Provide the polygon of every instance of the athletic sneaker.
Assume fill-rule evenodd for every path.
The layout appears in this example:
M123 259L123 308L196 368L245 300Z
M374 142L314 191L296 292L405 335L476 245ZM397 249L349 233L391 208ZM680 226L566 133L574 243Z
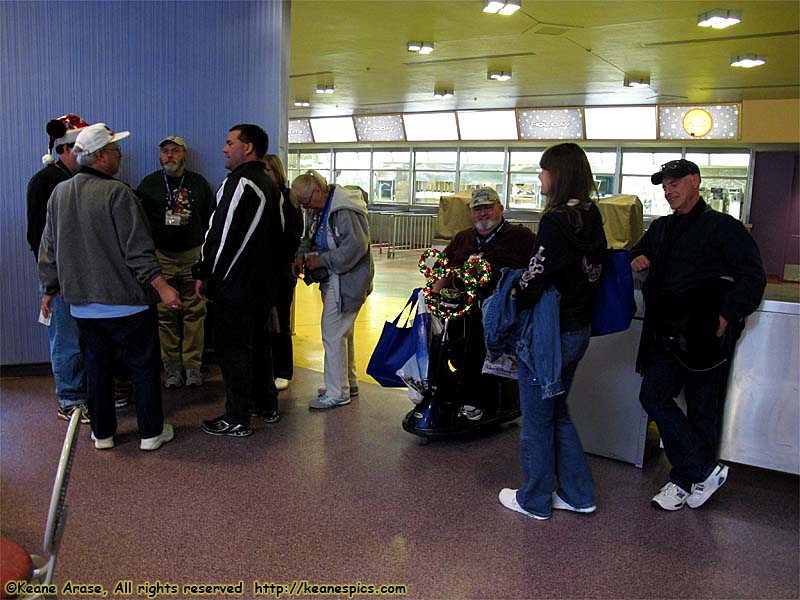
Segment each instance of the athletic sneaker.
M80 417L80 421L82 424L86 424L90 423L88 408L86 404L82 404L78 405L74 405L66 407L59 407L57 413L57 417L59 420L70 421L77 411Z
M114 440L113 435L107 438L99 439L92 433L91 438L94 443L96 449L102 450L106 449L110 449L114 447Z
M481 419L484 413L483 409L470 405L465 405L461 407L459 412L459 416L462 416L472 421L477 421Z
M541 516L528 512L519 505L516 499L516 489L505 488L500 491L498 498L501 504L507 508L538 520L546 520L550 518L550 516Z
M289 385L289 380L285 378L276 377L274 380L275 388L276 386L277 391L283 391L287 389Z
M336 398L326 395L320 395L309 402L309 408L321 410L333 408L337 406L347 405L351 402L350 398Z
M165 377L164 386L167 389L177 388L182 386L184 383L182 375L179 370L168 370Z
M673 482L669 482L663 486L658 494L652 498L651 503L656 506L665 510L673 511L681 509L687 501L689 493Z
M692 485L691 493L687 499L686 502L690 508L697 508L703 505L711 496L716 491L726 482L728 474L729 467L719 463L705 481L698 483Z
M174 429L172 425L164 422L161 434L150 438L143 438L140 443L140 449L146 451L151 451L159 449L163 444L171 441L174 437Z
M203 421L202 428L204 432L212 435L238 437L249 437L253 432L249 425L231 423L225 420L224 415L215 419Z
M281 416L276 408L271 410L262 411L256 410L252 410L250 414L251 417L258 418L262 419L265 423L271 424L279 422L281 420Z
M351 386L349 390L349 397L351 398L355 397L359 395L359 390L358 386ZM318 396L326 396L328 391L324 388L318 388L317 392Z
M596 509L596 504L585 508L578 508L568 503L559 496L557 492L554 491L552 495L552 509L566 510L586 514L594 512Z
M199 369L194 367L187 367L185 374L185 385L188 387L200 387L203 383L203 378L201 373Z

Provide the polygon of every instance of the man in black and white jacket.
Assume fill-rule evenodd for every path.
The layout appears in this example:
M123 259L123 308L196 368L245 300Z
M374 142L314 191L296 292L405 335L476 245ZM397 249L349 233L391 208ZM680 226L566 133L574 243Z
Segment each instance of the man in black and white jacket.
M268 320L274 301L274 290L277 266L277 244L281 236L279 208L279 191L266 172L263 161L268 147L268 136L260 126L240 123L230 129L223 151L226 156L225 167L231 171L217 192L217 207L212 216L200 259L193 269L198 296L210 299L209 311L214 325L214 348L221 368L226 391L225 413L217 418L203 422L203 430L208 434L244 437L251 435L250 416L265 409L262 404L275 395L272 366L268 351Z

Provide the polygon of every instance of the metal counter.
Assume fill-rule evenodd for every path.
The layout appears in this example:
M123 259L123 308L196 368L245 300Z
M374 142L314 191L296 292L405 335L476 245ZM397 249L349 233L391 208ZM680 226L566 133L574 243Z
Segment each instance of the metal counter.
M737 346L730 376L724 412L720 456L724 460L796 474L800 474L800 304L764 300L756 312L748 318L746 328ZM634 371L635 360L642 324L640 311L627 332L592 338L588 352L579 367L570 397L570 411L587 452L632 463L641 467L644 459L648 419L638 400L641 377ZM641 296L637 290L637 305L642 306Z

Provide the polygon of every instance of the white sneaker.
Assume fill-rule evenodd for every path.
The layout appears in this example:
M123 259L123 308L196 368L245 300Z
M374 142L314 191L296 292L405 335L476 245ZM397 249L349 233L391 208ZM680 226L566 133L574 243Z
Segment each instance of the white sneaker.
M287 389L289 385L289 380L284 378L275 378L274 381L277 391L283 391Z
M552 509L566 510L586 514L594 512L596 509L596 504L585 508L578 508L573 506L565 501L554 491L552 495Z
M350 398L336 398L326 395L321 395L309 401L309 407L313 409L328 409L348 404L351 402Z
M110 449L114 447L114 440L113 435L107 438L99 439L92 433L91 438L94 443L96 449L102 450L106 449Z
M143 438L140 443L140 449L146 451L151 451L159 449L163 444L171 441L174 437L174 430L172 425L164 422L161 434L150 438Z
M687 501L689 493L673 482L669 482L663 486L658 494L652 498L651 503L665 510L673 511L681 509Z
M686 502L690 508L697 508L703 505L711 496L716 491L726 482L728 474L729 467L719 463L705 481L698 483L692 485L691 493L687 499Z
M545 517L528 512L519 505L516 499L516 489L505 488L500 491L498 498L501 504L507 508L538 520L546 520L550 518L549 516Z
M459 412L459 416L462 416L472 421L477 421L481 419L484 413L483 409L470 405L463 405Z

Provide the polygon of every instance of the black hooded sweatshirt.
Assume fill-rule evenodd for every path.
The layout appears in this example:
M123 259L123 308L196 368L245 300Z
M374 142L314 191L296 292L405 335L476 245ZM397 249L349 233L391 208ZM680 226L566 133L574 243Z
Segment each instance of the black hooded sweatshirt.
M521 309L533 307L547 288L553 284L561 295L560 306L560 331L565 332L576 331L591 324L596 290L607 246L601 215L594 202L584 207L559 207L545 212L540 222L535 246L536 251L524 273L516 285L517 291L517 306ZM579 223L576 212L581 215Z

